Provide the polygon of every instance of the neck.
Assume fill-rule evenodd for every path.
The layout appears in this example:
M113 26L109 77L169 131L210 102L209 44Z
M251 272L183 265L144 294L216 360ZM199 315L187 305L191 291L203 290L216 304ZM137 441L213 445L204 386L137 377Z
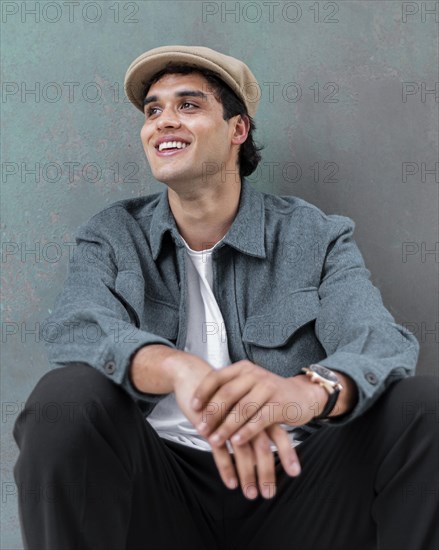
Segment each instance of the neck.
M198 251L205 250L211 248L224 237L232 224L238 209L241 187L241 183L239 177L236 182L233 173L232 177L215 184L207 182L205 186L183 191L168 188L168 201L180 233L191 248Z

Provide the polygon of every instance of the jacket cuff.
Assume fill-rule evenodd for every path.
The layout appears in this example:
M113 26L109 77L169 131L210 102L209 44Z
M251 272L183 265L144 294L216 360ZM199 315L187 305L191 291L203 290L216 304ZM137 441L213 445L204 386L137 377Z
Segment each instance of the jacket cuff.
M155 335L139 330L133 331L131 327L129 338L121 338L121 342L109 346L103 355L100 362L101 367L106 375L122 388L136 400L156 404L170 393L162 394L153 394L140 392L134 386L130 378L129 373L132 359L138 350L145 346L153 344L161 344L172 348L177 349L173 343L161 336Z
M338 371L350 377L356 385L358 398L357 403L351 411L338 417L331 417L324 425L335 427L345 425L365 412L378 398L393 381L399 379L414 375L414 370L405 366L394 368L394 359L390 358L378 362L377 360L366 356L347 352L337 352L317 362L319 364L328 368L334 371ZM418 354L418 348L414 346L405 351L407 355L412 357L412 361L408 362L415 364ZM389 368L383 368L388 361Z
M49 362L54 368L63 366L71 362L83 362L98 370L111 381L120 386L135 400L154 405L170 394L156 394L142 393L135 388L130 379L129 372L132 358L138 350L145 346L153 344L162 344L177 350L177 347L170 341L160 336L128 326L126 322L118 322L112 335L104 337L99 344L91 348L87 346L79 346L75 348L75 356L73 361L68 346L60 345L49 350Z

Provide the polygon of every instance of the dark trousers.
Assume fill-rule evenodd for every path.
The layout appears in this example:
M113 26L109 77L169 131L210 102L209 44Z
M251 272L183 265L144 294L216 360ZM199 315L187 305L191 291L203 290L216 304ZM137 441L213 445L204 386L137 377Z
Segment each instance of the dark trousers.
M93 368L83 364L75 364L47 372L34 388L14 426L14 436L21 452L13 470L19 494L19 510L23 541L26 549L39 550L270 550L437 550L439 546L438 521L438 393L434 378L414 377L393 383L368 412L345 426L336 428L322 428L297 447L303 471L296 479L286 475L276 454L277 493L273 499L247 500L240 489L230 490L223 485L211 454L159 438L131 397Z

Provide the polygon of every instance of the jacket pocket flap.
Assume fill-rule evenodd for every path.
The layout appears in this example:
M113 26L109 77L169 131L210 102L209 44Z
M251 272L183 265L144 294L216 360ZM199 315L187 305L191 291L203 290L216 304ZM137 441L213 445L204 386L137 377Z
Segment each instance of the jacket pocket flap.
M294 334L298 329L317 317L320 305L319 302L318 289L315 287L309 287L298 290L291 294L286 296L275 306L271 312L267 314L251 316L246 319L242 339L246 342L259 346L270 348L274 348L284 345Z

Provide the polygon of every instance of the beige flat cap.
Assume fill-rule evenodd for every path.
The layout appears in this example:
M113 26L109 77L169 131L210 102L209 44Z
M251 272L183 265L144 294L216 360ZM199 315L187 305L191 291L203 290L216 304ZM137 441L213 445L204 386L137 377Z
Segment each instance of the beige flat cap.
M261 93L257 80L248 67L241 61L233 57L225 55L209 48L201 46L187 46L177 45L175 46L165 46L149 50L137 57L130 65L126 73L124 82L125 92L130 101L143 113L144 111L143 103L146 83L154 74L163 69L170 63L179 63L194 65L214 71L243 101L247 108L248 113L251 117L255 116Z

